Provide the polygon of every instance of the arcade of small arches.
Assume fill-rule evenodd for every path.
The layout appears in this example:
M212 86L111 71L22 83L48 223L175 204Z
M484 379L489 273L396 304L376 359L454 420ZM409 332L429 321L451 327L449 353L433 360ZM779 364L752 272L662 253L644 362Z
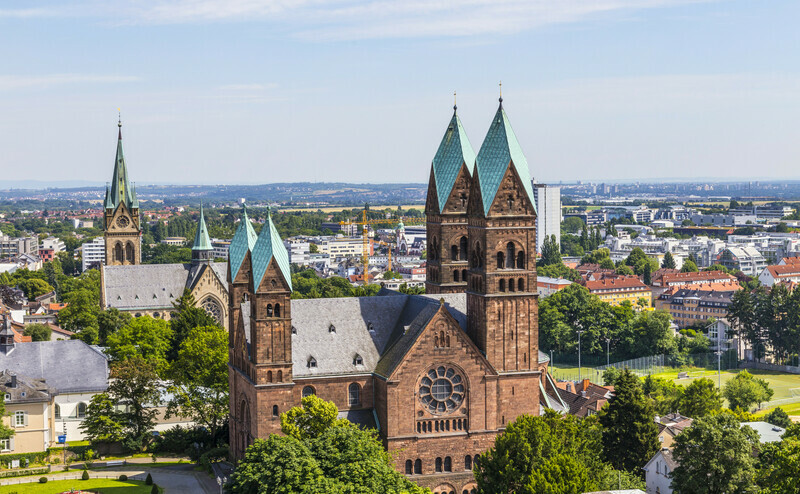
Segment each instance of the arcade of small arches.
M464 471L473 471L473 466L477 466L479 459L479 455L465 455L463 459L463 463L459 465L454 465L453 458L449 456L443 457L437 457L434 461L433 468L429 465L425 466L420 458L413 460L408 458L405 462L405 475L420 475L434 473L451 473L460 469Z
M121 241L116 241L112 251L112 262L120 264L131 263L132 265L135 261L135 248L132 242L128 241L124 243Z
M347 402L350 407L357 407L361 405L362 388L360 384L353 382L347 386ZM277 384L283 381L283 373L279 369L275 375L272 371L268 371L267 376L267 381L271 384L273 381L273 376L277 376ZM316 388L310 384L303 387L301 395L304 398L312 395L316 395ZM280 413L278 405L274 404L272 407L272 416L275 418L279 417Z

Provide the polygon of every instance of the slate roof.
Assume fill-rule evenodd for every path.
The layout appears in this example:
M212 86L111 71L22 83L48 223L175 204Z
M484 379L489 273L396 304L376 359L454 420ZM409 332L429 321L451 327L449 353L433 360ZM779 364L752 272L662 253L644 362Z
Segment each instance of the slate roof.
M272 220L271 215L269 215L267 221L264 225L256 242L252 249L252 260L253 284L255 288L259 287L268 268L270 261L274 258L290 289L292 289L291 276L288 253Z
M0 369L9 369L33 379L44 379L48 386L56 389L58 393L101 392L106 390L108 385L108 362L106 357L97 349L79 340L60 340L16 344L13 350L7 354L0 354Z
M462 165L466 165L469 173L473 173L475 161L475 153L471 145L461 122L454 107L454 113L435 155L432 164L440 212L443 209L450 194ZM402 228L402 222L397 228Z
M41 379L34 379L28 376L12 370L7 369L0 372L0 392L11 396L5 400L5 404L14 404L44 402L49 402L52 396L58 393L56 390L46 384L45 380ZM11 387L11 375L16 375L17 380L16 387Z
M757 421L755 422L744 422L740 425L751 427L759 436L760 443L776 442L780 441L785 429L763 421Z
M229 246L229 262L231 274L231 280L235 279L248 251L252 251L258 237L249 219L245 206L243 206L241 221L233 237Z
M484 210L484 214L488 214L489 210L508 167L512 161L535 212L536 208L528 164L502 105L502 98L501 102L477 156L475 168L478 178Z
M171 308L173 302L181 296L185 287L192 288L201 272L202 265L193 268L191 264L144 264L135 265L102 266L103 272L103 279L104 299L107 306L123 310L143 309L141 310ZM226 277L227 264L222 262L213 262L209 265L223 284L227 284Z

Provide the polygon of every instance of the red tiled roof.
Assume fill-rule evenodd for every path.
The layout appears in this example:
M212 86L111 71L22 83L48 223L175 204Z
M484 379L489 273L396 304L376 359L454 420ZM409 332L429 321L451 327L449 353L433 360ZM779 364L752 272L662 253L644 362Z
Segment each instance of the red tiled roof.
M788 277L792 277L800 275L800 264L794 263L795 264L779 265L774 265L766 266L772 276L775 278Z
M796 264L800 264L800 257L786 257L782 259L782 262L786 265Z
M661 278L662 285L668 285L674 283L680 283L684 284L704 282L711 280L723 280L721 279L735 280L736 278L720 271L700 271L702 272L674 273L664 274Z
M621 276L621 277L610 279L606 279L591 281L593 280L586 281L585 285L590 291L601 290L608 290L622 288L634 288L649 289L649 287L642 282L637 276Z

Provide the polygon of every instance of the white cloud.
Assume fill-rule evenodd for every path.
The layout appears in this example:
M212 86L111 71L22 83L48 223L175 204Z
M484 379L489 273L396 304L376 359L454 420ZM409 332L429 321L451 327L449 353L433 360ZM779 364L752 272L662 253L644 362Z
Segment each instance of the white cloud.
M38 88L69 84L96 84L121 83L134 82L140 80L140 78L131 76L105 75L83 74L68 74L54 74L34 76L16 75L0 75L0 91L8 91L17 89Z

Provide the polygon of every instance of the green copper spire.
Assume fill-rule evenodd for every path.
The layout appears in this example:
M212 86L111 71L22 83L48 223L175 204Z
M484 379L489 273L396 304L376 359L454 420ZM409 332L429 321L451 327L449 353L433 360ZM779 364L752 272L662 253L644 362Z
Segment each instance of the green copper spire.
M109 198L106 204L112 204L114 209L122 203L125 203L128 208L138 207L138 201L136 201L137 206L133 206L133 201L135 201L135 197L132 193L127 173L123 152L121 130L121 119L118 123L119 129L115 163Z
M290 267L288 253L269 214L267 219L255 244L252 250L252 258L253 286L257 289L260 285L271 261L274 258L279 269L291 290L292 288Z
M256 243L258 237L248 217L245 204L243 206L242 217L229 247L229 262L231 274L231 280L235 280L247 253L251 252Z
M475 166L483 203L484 214L487 214L496 195L501 182L509 166L513 165L535 211L535 204L528 164L502 105L502 96L499 107L477 156Z
M472 175L475 162L475 153L469 141L460 119L457 114L457 107L455 104L453 115L433 160L433 169L440 212L444 207L454 185L463 163Z
M204 216L202 201L200 207L200 216L195 238L192 248L192 251L208 251L213 250L210 240Z
M114 207L113 201L111 201L110 197L110 193L108 184L107 183L106 187L104 203L104 207L107 209L113 209Z

